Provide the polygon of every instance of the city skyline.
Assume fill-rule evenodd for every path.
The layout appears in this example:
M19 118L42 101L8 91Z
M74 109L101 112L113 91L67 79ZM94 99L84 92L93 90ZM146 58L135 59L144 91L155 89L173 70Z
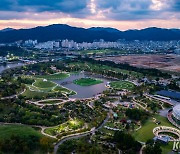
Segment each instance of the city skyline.
M82 1L78 0L62 0L58 1L58 0L53 1L48 0L45 2L41 0L33 1L13 0L15 1L7 0L1 0L0 13L0 29L9 27L18 29L21 28L30 28L38 26L44 26L52 24L67 24L78 27L82 27L86 28L93 27L111 27L116 28L120 30L135 29L141 29L149 27L174 28L180 28L180 2L177 0L113 0L109 1L95 0L86 0Z

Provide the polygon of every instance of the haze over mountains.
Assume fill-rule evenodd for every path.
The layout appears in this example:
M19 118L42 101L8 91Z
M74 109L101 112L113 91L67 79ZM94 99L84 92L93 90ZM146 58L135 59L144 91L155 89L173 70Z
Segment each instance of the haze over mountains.
M66 39L73 40L77 42L91 42L95 40L103 39L106 41L117 41L118 39L135 40L151 40L156 41L156 40L160 41L179 40L180 40L180 29L165 29L153 27L140 30L134 30L120 31L116 29L112 28L94 27L88 29L76 27L68 26L70 25L60 24L53 24L55 25L51 25L43 27L38 27L27 29L20 29L18 30L9 28L0 31L0 43L9 43L21 40L26 40L30 39L34 40L38 40L38 42L43 42L53 40L59 40Z

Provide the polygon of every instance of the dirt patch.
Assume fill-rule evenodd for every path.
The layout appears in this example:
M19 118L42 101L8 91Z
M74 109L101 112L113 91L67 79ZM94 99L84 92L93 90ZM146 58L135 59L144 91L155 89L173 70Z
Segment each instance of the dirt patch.
M176 55L131 55L127 56L123 56L113 57L107 57L97 59L99 60L107 60L114 61L116 63L127 63L133 66L147 68L154 68L169 71L176 72L180 72L180 56Z

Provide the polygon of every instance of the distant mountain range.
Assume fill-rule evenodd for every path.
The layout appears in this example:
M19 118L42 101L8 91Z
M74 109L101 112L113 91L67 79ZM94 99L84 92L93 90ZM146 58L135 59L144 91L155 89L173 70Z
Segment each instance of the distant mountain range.
M5 32L13 30L16 30L12 28L6 28L1 30L0 31L1 32Z
M180 40L180 29L165 29L153 27L140 30L134 30L120 31L114 28L93 27L88 29L76 27L68 26L70 25L60 24L53 24L55 25L51 25L43 27L42 26L28 29L19 29L19 30L8 28L0 31L0 43L9 43L21 40L26 40L30 39L34 40L38 40L38 42L42 42L52 40L59 40L66 39L73 40L77 42L91 42L95 40L103 39L106 41L117 41L118 39L135 40L150 40L157 41L155 40L163 41L176 40Z

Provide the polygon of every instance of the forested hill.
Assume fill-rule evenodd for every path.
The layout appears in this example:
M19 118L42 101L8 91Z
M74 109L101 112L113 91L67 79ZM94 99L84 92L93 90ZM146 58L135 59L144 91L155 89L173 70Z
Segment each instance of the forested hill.
M9 31L0 31L0 43L8 43L17 41L22 40L26 40L30 39L34 40L38 40L38 42L42 42L52 40L59 40L66 39L73 40L77 42L91 42L95 40L103 39L106 41L117 41L118 39L135 40L152 40L156 41L157 40L161 41L176 40L180 40L180 31L179 29L173 30L175 29L163 29L154 27L152 28L148 28L140 30L136 30L120 31L116 29L112 28L95 27L87 29L83 28L68 26L70 25L58 24L53 24L55 25L51 25L43 27L37 27L29 29L18 29L20 30L13 29Z

